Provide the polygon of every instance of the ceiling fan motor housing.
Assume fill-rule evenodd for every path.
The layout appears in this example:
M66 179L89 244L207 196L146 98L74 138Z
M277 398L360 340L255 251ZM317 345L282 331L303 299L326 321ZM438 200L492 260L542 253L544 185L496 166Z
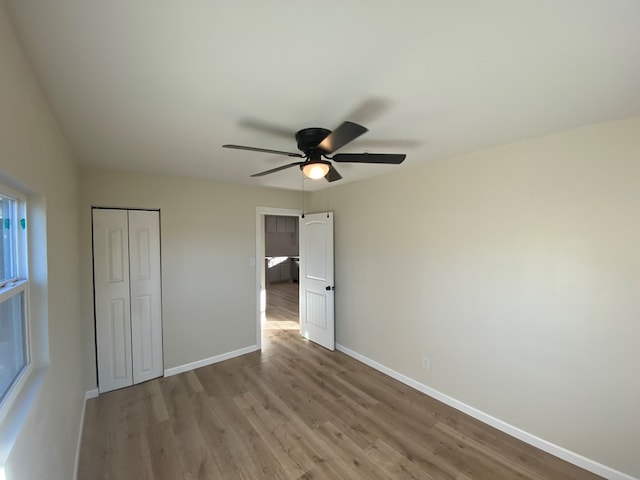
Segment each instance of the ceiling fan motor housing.
M299 131L295 134L297 145L299 150L308 155L314 148L331 133L331 131L323 128L314 127L312 128L306 128Z

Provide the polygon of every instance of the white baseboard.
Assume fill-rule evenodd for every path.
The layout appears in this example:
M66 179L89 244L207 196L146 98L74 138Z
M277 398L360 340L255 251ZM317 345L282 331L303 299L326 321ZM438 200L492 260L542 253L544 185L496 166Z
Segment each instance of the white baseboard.
M99 392L98 389L93 389L85 392L83 404L81 412L79 430L76 451L75 456L74 473L73 478L77 480L78 476L79 463L83 432L84 421L85 417L86 405L87 400L93 398L97 397Z
M233 351L207 358L194 362L167 369L164 372L165 377L174 375L216 363L260 350L260 347L256 345L251 345L253 346L246 347Z
M340 344L336 344L337 350L413 388L507 434L559 458L610 480L639 480L631 476L547 441L507 423L428 386L406 376L360 354Z
M95 398L99 396L99 391L96 387L96 389L88 390L90 391L85 392L85 401L90 399Z

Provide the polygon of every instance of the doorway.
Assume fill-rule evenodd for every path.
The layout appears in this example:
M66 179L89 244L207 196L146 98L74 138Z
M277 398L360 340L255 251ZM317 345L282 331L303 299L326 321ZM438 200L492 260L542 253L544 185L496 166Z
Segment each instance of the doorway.
M333 212L306 214L302 218L296 210L256 207L256 257L251 259L251 264L256 269L256 346L262 350L263 325L267 320L267 298L268 268L265 260L265 236L267 215L296 217L298 223L300 268L298 273L299 299L298 329L301 335L311 341L330 350L335 350L334 285L333 228Z
M299 330L299 244L298 240L300 211L296 210L265 207L258 207L256 217L256 278L258 297L257 328L256 335L257 345L261 348L263 334L279 330Z

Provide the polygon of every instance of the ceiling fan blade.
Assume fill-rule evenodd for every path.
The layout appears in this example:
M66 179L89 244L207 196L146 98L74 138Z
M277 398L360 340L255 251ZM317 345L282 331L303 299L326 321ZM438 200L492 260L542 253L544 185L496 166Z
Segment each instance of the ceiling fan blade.
M296 162L292 163L265 171L251 175L251 177L258 177L263 176L283 170L291 167L301 165L305 163L304 161L302 162Z
M303 154L297 153L268 149L253 147L237 145L230 144L226 144L221 147L226 148L251 151L284 155L292 157L305 158Z
M238 122L239 126L256 131L289 139L293 139L295 135L295 131L291 131L284 127L278 125L272 124L255 119L247 118L248 119L243 119Z
M347 153L343 154L336 154L330 159L336 162L370 163L381 164L400 164L405 160L406 156L405 154L380 154L358 153Z
M364 123L368 124L372 122L380 116L390 108L391 103L388 98L380 97L369 97L360 102L349 114L343 117L357 123Z
M330 170L329 171L325 177L328 182L333 182L341 179L342 177L338 172L333 166L330 166Z
M345 121L318 144L318 148L327 153L332 153L361 135L368 131L367 128L353 122Z

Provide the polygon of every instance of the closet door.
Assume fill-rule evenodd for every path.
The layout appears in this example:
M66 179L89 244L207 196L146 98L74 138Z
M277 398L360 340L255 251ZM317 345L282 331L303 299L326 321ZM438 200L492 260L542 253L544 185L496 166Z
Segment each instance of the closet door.
M133 384L138 383L162 376L163 372L160 261L159 211L146 211L130 210L129 215L130 289L133 375Z
M94 279L98 375L100 393L132 385L133 381L131 339L129 266L129 248L128 215L127 210L93 210Z
M161 306L159 211L104 209L93 209L94 286L97 356L99 389L101 393L146 381L163 375L162 319Z

